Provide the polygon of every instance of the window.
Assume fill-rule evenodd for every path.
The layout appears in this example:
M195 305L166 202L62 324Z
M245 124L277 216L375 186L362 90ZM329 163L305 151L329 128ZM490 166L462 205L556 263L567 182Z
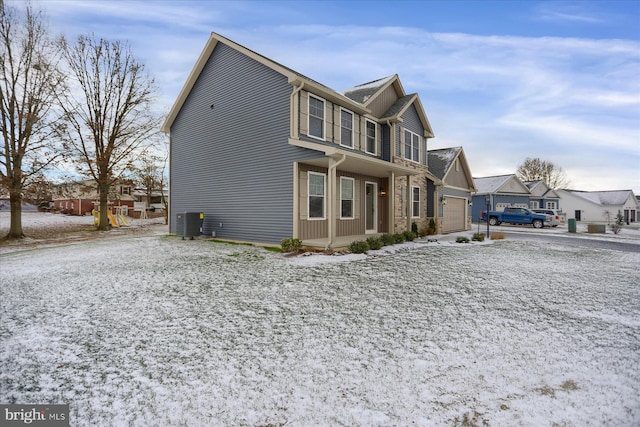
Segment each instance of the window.
M554 201L550 201L546 202L546 209L557 209L557 203Z
M376 155L377 129L376 123L366 119L366 145L365 149L367 153L371 154Z
M539 209L539 202L537 201L530 201L530 208L533 209Z
M416 218L420 217L420 188L418 187L412 187L412 217Z
M404 157L415 162L419 162L419 148L420 136L408 130L404 130L405 139L404 143L405 147Z
M341 213L341 219L354 219L354 178L340 177L340 191Z
M325 139L324 105L324 100L316 97L310 94L309 96L308 117L308 135L320 139Z
M341 109L340 116L340 144L349 148L353 148L353 113L350 112L343 109Z
M324 174L309 172L308 177L308 215L309 219L325 219L325 191L326 175Z
M129 195L131 191L131 188L127 186L122 186L121 189L121 194L125 195Z

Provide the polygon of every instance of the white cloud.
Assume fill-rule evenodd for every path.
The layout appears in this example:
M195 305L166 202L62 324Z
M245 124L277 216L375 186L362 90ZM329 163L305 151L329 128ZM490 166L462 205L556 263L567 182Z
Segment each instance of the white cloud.
M485 169L490 175L513 171L527 154L543 158L571 149L581 152L579 156L562 156L567 172L580 170L580 162L594 152L607 164L616 164L620 158L635 160L636 168L618 169L621 184L640 169L640 43L630 40L546 37L486 36L458 33L433 33L418 28L394 27L269 24L273 16L283 15L294 17L302 12L278 3L255 11L257 3L233 2L105 2L75 3L52 1L44 4L68 31L86 32L88 28L97 27L115 37L128 39L155 76L162 91L161 99L167 110L183 85L210 33L214 31L337 90L397 73L407 91L419 93L437 136L431 146L461 145L480 160L471 164L473 172ZM596 23L591 11L573 11L547 5L536 15L553 19ZM571 178L578 185L588 186L589 182ZM631 186L640 193L640 181ZM92 17L90 21L80 19L85 13Z

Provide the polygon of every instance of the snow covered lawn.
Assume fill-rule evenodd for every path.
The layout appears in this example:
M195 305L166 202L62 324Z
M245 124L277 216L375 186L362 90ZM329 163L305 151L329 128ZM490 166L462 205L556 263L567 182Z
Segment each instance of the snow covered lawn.
M72 425L240 425L261 426L354 425L627 426L640 424L640 253L580 248L518 240L478 244L412 244L391 253L342 258L342 262L310 262L314 257L290 258L258 248L163 236L143 236L0 254L0 403L70 403Z

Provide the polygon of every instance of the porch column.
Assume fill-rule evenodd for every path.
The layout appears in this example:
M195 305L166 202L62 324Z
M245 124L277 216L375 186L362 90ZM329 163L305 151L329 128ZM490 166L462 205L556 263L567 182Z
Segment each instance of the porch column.
M332 156L329 160L327 188L327 215L326 213L327 221L327 226L328 242L327 247L331 247L335 240L336 235L335 224L335 214L334 203L336 196L336 161Z
M300 238L299 231L300 214L299 207L299 201L300 197L299 188L299 166L298 162L294 162L293 165L293 222L292 226L293 234L292 238Z
M407 174L406 178L407 182L406 191L406 230L411 232L412 212L412 195L411 180L411 176Z
M394 234L395 218L395 175L393 172L389 172L388 177L388 184L387 186L389 190L387 195L388 199L387 207L388 213L388 233Z

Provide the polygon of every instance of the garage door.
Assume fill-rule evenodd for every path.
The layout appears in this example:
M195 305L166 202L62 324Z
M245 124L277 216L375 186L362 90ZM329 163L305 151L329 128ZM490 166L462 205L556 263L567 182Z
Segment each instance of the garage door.
M465 216L466 199L450 198L446 198L446 203L443 208L443 232L447 233L459 231L464 231L466 227L466 214Z

